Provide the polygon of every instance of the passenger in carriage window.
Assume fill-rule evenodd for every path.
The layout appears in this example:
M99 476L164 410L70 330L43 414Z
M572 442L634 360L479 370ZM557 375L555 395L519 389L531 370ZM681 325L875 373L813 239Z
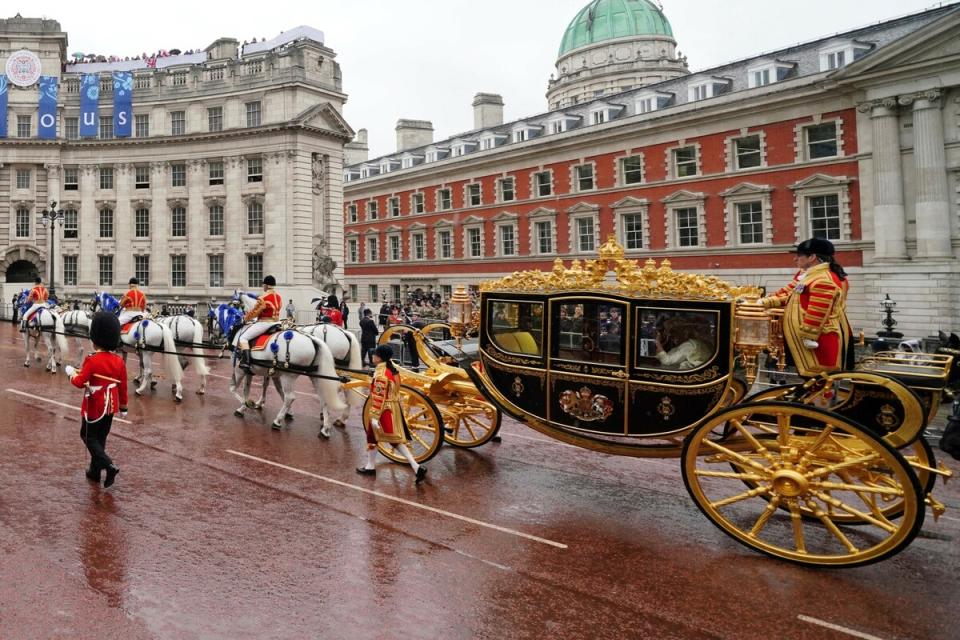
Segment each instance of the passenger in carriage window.
M680 370L695 369L708 362L714 353L714 345L707 340L713 333L709 323L705 318L694 316L675 316L664 320L659 326L656 336L656 358L663 367Z

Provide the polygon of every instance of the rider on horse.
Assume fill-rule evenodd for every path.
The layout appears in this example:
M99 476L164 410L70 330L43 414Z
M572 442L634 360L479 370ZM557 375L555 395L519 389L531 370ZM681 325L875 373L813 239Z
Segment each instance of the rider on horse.
M263 294L259 296L255 305L244 317L245 326L241 328L238 343L240 351L240 366L248 370L251 366L250 353L250 342L260 336L279 323L282 306L282 298L274 289L277 280L271 275L267 275L263 281Z
M146 310L147 302L146 296L139 288L139 283L137 277L132 277L129 281L130 288L121 299L119 304L122 311L119 316L119 321L122 326L128 323L141 319L144 315Z
M22 328L26 328L35 313L39 310L47 307L47 303L49 296L48 290L43 286L41 276L35 277L35 284L24 303L25 305L30 304L28 311L23 315L22 322Z

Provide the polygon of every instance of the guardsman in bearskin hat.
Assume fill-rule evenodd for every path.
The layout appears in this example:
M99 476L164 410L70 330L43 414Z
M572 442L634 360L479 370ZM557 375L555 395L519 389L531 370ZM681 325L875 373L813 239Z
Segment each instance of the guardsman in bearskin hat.
M376 476L375 462L378 442L391 444L397 451L407 459L415 473L415 483L420 484L426 476L427 469L417 463L407 445L410 439L400 402L400 373L392 361L393 353L388 345L380 345L373 351L372 360L376 367L371 381L370 392L370 415L368 423L364 425L366 433L367 449L367 465L356 469L358 474Z
M343 316L340 307L340 303L336 295L331 294L327 300L324 315L330 318L330 322L335 325L340 327L344 326Z
M41 276L36 276L34 280L35 284L28 295L25 304L32 304L22 318L22 327L26 327L33 316L39 309L46 307L49 296L49 292L43 284Z
M121 326L125 324L142 318L145 313L147 305L147 300L145 295L139 288L139 282L136 277L132 277L129 281L130 288L121 299L119 303L121 310L119 317Z
M89 332L95 351L85 359L79 372L70 365L64 368L73 385L85 390L81 408L81 437L91 456L90 464L85 476L92 481L99 483L102 470L107 470L103 485L110 488L120 470L105 451L106 439L110 431L114 414L119 411L121 416L127 416L127 374L123 359L113 352L120 344L120 322L116 316L108 312L100 311L93 315Z
M271 327L280 322L283 305L281 296L275 291L276 281L272 275L267 275L263 281L263 289L264 293L259 296L255 305L244 317L244 321L249 324L242 328L238 342L240 353L240 366L249 369L250 365L250 342L263 334Z
M811 377L823 373L852 367L852 333L845 311L849 285L845 271L834 259L835 249L829 240L813 238L800 243L795 250L795 263L799 270L791 283L771 296L762 299L761 303L767 308L785 307L784 332L788 349L799 374L805 377Z

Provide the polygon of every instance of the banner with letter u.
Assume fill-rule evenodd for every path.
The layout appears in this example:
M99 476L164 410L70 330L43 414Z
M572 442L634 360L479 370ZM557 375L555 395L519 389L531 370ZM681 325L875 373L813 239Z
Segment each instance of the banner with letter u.
M58 91L58 78L50 76L41 76L39 82L40 95L39 98L39 112L38 135L40 139L56 139Z
M0 138L6 138L8 134L7 127L8 93L8 81L6 75L0 75Z
M114 126L114 136L119 137L132 137L132 105L133 73L122 72L113 72Z
M99 79L97 74L83 74L81 78L80 92L81 104L80 137L87 138L96 137L98 133L98 128L99 114L98 110L99 92Z

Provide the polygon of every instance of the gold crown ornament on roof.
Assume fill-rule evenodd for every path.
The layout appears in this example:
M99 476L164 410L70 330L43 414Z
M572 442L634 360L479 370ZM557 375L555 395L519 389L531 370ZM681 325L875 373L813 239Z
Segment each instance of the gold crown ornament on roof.
M640 261L625 258L623 249L612 234L599 249L599 257L595 260L573 260L569 267L565 267L562 259L556 259L551 271L520 271L497 280L482 282L479 289L483 292L504 291L549 293L554 292L587 290L636 297L680 299L729 300L740 298L759 298L761 294L759 287L734 285L714 276L673 271L669 259L664 259L659 265L652 259L647 259L641 267Z

